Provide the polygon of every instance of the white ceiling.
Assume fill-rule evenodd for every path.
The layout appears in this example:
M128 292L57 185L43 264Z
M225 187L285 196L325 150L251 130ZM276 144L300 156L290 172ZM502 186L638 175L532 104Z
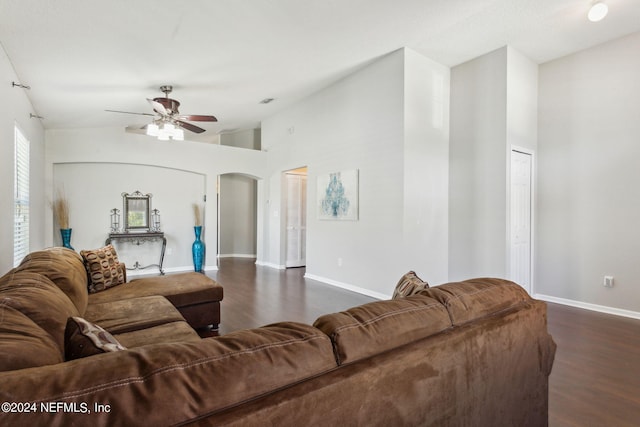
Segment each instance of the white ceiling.
M451 67L509 44L539 64L640 30L640 0L606 0L610 14L600 23L590 23L585 17L592 0L115 0L0 0L0 41L22 83L32 87L27 94L46 129L85 127L122 126L147 123L150 117L104 112L108 109L141 112L152 112L145 99L160 96L159 85L174 85L172 97L180 101L182 114L213 114L220 122L206 125L205 141L221 131L258 127L261 120L381 56L404 46ZM258 102L269 96L277 100L267 105Z

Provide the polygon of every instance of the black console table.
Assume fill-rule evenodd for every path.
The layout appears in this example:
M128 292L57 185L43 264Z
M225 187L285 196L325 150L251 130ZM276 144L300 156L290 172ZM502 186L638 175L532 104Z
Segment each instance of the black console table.
M126 268L129 270L145 269L151 267L158 267L161 275L164 275L163 264L164 257L166 246L166 239L163 232L131 232L129 233L109 233L109 235L105 242L105 245L111 244L112 240L116 240L130 243L134 245L139 246L145 242L161 240L162 244L160 256L158 264L150 264L143 267L137 260L134 264L132 268Z

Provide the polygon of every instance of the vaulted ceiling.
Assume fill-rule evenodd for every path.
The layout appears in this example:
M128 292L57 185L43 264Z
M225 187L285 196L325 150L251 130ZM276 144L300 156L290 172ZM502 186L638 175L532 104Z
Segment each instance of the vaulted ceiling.
M445 65L454 66L509 44L539 64L640 30L640 0L606 0L610 14L602 21L594 24L586 19L591 0L134 0L0 0L0 41L21 83L31 86L27 93L45 128L106 127L148 123L150 117L104 112L108 109L151 113L147 98L163 96L158 87L167 84L175 86L171 97L180 101L182 114L213 114L220 122L202 125L208 130L200 140L211 139L216 133L259 126L260 121L385 54L405 46ZM267 105L259 102L266 98L276 98Z

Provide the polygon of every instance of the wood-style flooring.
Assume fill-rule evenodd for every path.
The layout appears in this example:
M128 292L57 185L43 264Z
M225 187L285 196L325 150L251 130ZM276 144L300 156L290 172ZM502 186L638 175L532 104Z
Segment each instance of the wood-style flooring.
M631 319L548 303L548 328L558 347L550 380L549 401L549 425L553 427L615 427L640 426L640 320ZM281 270L256 266L253 259L225 258L220 260L218 271L206 273L224 286L224 298L222 302L220 331L221 335L240 329L251 328L286 320L311 324L319 315L340 311L376 299L304 278L304 268ZM391 291L395 283L389 285Z

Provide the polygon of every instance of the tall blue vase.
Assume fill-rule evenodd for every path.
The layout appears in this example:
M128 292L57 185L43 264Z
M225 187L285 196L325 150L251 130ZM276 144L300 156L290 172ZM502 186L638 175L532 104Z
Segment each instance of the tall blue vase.
M66 228L68 229L60 229L60 231L62 239L62 243L63 247L68 248L74 250L70 243L72 230L71 228Z
M202 226L194 226L195 240L192 245L192 253L194 268L195 272L203 272L202 268L204 259L205 251L205 244L201 240Z

